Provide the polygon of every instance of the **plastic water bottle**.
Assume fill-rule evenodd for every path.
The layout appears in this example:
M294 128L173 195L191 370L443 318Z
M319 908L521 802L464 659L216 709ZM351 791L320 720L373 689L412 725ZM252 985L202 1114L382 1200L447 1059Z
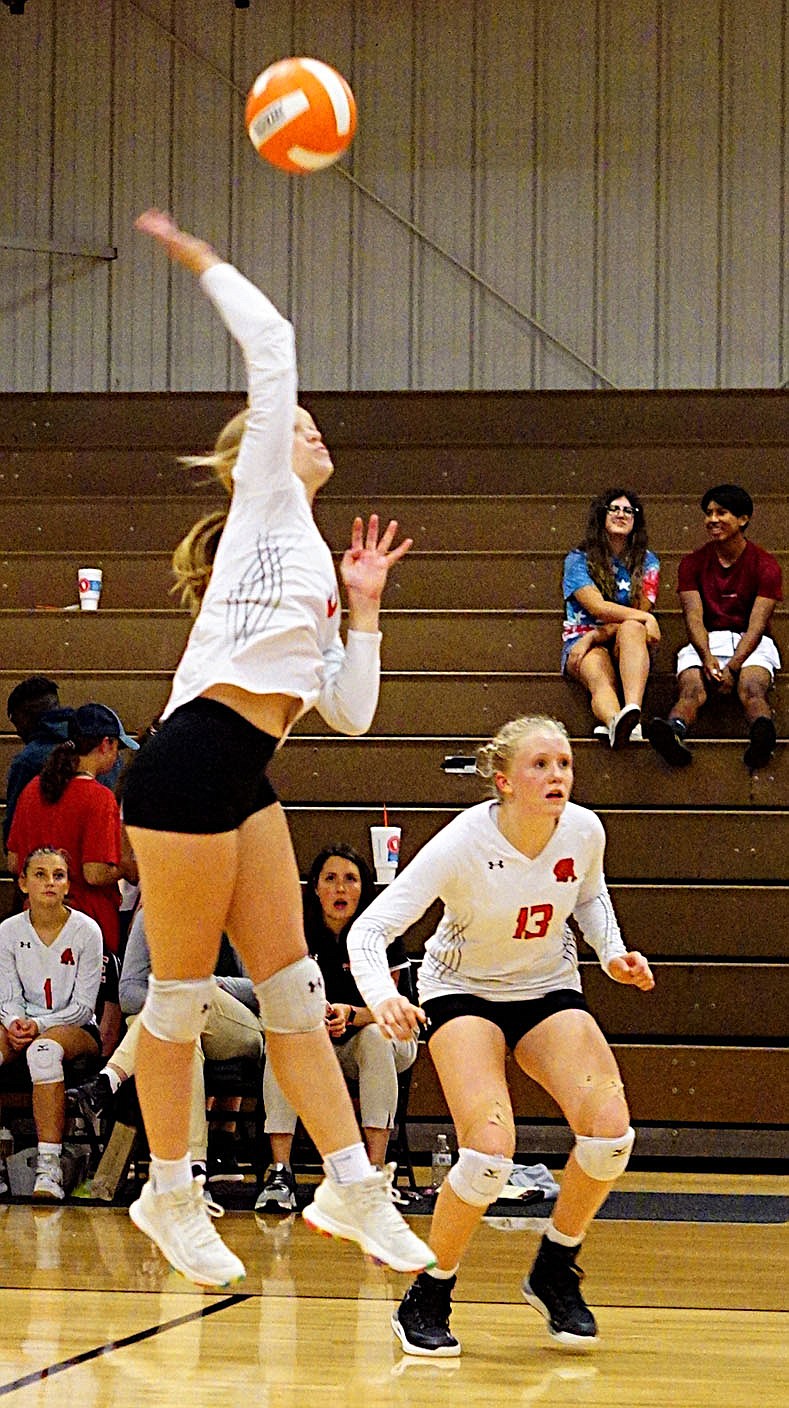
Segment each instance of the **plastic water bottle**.
M452 1165L452 1156L447 1135L439 1132L436 1137L431 1159L432 1179L432 1187L437 1193Z
M14 1152L14 1142L12 1132L4 1125L0 1130L0 1193L7 1193L9 1188L8 1160Z

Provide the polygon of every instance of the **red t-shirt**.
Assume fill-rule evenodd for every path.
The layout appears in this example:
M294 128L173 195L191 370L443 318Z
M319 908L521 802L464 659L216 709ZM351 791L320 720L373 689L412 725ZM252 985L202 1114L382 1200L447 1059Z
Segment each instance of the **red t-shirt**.
M7 848L16 855L20 865L33 850L42 845L60 848L66 851L70 860L69 904L94 918L101 928L105 946L113 954L119 947L119 887L115 881L102 886L88 885L81 872L85 862L100 862L118 865L121 858L121 825L118 805L112 793L93 778L76 777L70 781L58 803L46 803L42 797L39 778L34 778L21 792L14 815Z
M709 542L682 558L678 570L678 592L697 591L702 599L704 625L707 630L726 630L741 633L745 630L756 598L760 596L778 601L782 599L782 577L780 565L774 556L753 542L747 541L745 549L735 563L727 567L719 561L715 543Z

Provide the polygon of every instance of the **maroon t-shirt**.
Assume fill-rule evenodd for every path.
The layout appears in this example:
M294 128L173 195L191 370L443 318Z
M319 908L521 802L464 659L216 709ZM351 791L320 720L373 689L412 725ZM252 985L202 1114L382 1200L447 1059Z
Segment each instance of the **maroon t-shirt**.
M760 596L778 601L782 599L782 577L780 565L774 556L749 540L743 552L734 564L726 566L719 561L715 543L709 542L681 559L678 571L678 592L697 591L702 599L704 625L708 631L725 630L741 633L745 630L756 598Z

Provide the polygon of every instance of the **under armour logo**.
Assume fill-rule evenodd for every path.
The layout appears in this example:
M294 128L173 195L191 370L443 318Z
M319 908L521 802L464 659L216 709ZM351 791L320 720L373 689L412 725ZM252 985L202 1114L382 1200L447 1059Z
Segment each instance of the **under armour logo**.
M488 865L491 870L497 867L504 869L504 864L503 860L499 859L498 861L488 861Z
M315 991L319 991L323 989L323 983L319 980L310 980L308 984L309 989L310 993L314 993Z
M331 597L327 599L327 615L330 620L333 617L337 610L338 606L338 600L334 593Z

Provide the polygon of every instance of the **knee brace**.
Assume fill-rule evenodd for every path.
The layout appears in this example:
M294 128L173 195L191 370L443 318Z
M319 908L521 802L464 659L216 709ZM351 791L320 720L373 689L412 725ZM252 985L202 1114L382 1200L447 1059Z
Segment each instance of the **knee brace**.
M321 970L313 958L306 956L279 970L269 978L254 986L259 1003L261 1024L266 1031L287 1034L305 1033L320 1028L324 1023L326 1007L326 994Z
M148 980L148 992L139 1018L148 1032L159 1040L183 1044L189 1044L198 1040L201 1033L216 990L215 978L211 977L195 980L159 980L151 974Z
M619 1178L627 1166L635 1137L635 1131L630 1127L620 1138L599 1138L577 1135L574 1149L576 1160L583 1171L594 1180L606 1182Z
M54 1040L47 1038L38 1038L27 1049L27 1061L32 1084L48 1084L64 1082L63 1064L64 1058L63 1048Z
M474 1149L460 1147L457 1161L450 1170L447 1180L455 1193L462 1201L472 1206L485 1208L495 1201L508 1181L513 1165L512 1158L496 1154L485 1154Z

